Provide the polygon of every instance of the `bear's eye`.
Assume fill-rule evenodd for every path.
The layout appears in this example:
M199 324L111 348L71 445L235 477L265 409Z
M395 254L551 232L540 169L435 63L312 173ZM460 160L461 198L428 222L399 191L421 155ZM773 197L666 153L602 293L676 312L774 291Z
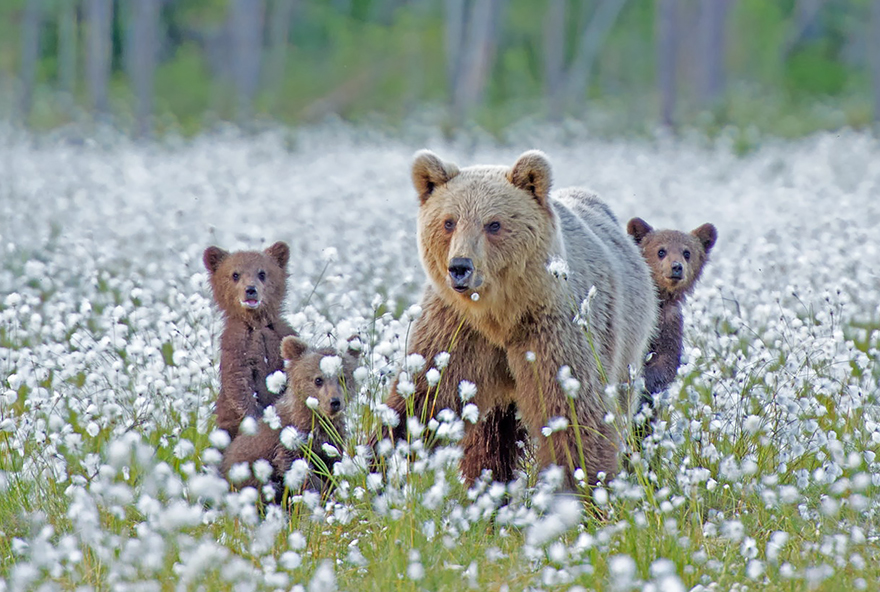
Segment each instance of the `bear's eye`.
M234 272L232 275L232 278L234 282L238 282L240 278L240 274L238 272Z
M455 226L455 221L451 219L447 219L444 224L444 229L448 232L450 232L454 230Z
M684 250L683 252L683 256L686 261L688 261L690 258L691 254L689 250Z
M659 249L657 255L658 253L658 257L661 259L665 258L666 254L667 254L665 249Z
M265 282L266 278L266 272L262 270L261 269L258 273L258 278L261 282Z
M315 377L314 383L316 387L320 387L323 385L324 381L325 380L321 377L317 377L316 379Z
M496 234L500 231L501 227L501 223L497 221L493 221L486 225L486 231L491 234Z

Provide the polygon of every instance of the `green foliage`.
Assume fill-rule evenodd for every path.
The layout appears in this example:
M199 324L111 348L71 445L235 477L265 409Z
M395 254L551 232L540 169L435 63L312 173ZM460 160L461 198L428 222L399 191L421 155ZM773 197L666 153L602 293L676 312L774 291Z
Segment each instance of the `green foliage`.
M679 78L679 122L713 131L727 126L754 127L761 133L790 136L846 125L870 125L872 116L865 56L859 55L868 8L865 2L825 4L806 32L796 32L796 3L743 0L731 5L727 31L726 96L720 105L703 105L693 96L699 73L693 71L699 30L681 30L682 56ZM444 6L439 2L422 1L354 0L347 2L297 1L290 28L285 68L279 80L265 80L253 109L256 115L295 124L337 115L354 121L378 117L397 124L413 113L445 104L450 96L446 60ZM193 0L163 4L160 20L161 50L155 80L156 130L194 134L212 121L235 119L235 92L224 60L210 54L228 25L229 0ZM656 4L647 2L627 2L594 65L586 96L572 115L586 120L600 132L634 132L656 124L655 44ZM481 104L470 114L475 123L491 131L500 131L519 119L546 113L544 70L545 5L528 0L509 0L503 10L497 49ZM58 84L58 3L43 2L38 86L28 123L42 130L76 120L76 107L54 97ZM124 70L129 11L118 1L113 23L112 64L116 86L110 97L118 124L127 128L135 98ZM21 26L26 0L9 0L0 7L0 76L14 79L20 68ZM594 3L567 2L565 58L569 64L576 53L579 32L595 10ZM80 10L77 77L83 80L88 34L85 9ZM682 3L684 22L695 22L697 3ZM75 105L86 110L90 100L81 81ZM266 33L270 27L275 2L265 2ZM262 67L267 68L271 57L267 44Z

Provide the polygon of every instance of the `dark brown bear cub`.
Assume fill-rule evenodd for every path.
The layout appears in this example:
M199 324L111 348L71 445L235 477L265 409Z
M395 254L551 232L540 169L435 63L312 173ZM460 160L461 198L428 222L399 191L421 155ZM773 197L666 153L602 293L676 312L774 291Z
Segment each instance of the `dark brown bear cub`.
M350 349L346 354L339 354L333 349L312 349L303 340L289 335L282 341L281 350L286 364L287 386L284 393L276 402L277 421L273 425L259 419L256 434L240 433L226 451L221 466L222 473L238 488L270 485L274 488L275 500L280 502L285 484L284 476L298 458L306 460L312 470L306 482L309 489L323 490L327 488L327 478L341 451L345 436L344 414L349 396L355 393L354 372L360 352ZM242 470L240 475L235 475L235 466L247 462L247 470ZM262 458L270 464L263 463L263 475L257 463Z
M650 343L643 373L646 392L642 398L642 403L652 404L652 396L666 388L674 379L681 361L683 330L682 307L699 278L717 238L717 231L712 224L705 224L688 233L674 230L655 230L641 218L633 218L627 225L627 233L634 238L650 268L659 298L659 316L657 332Z
M221 384L215 410L217 427L226 431L233 440L238 432L240 423L247 416L260 418L266 406L271 405L277 397L267 387L266 378L271 374L284 368L280 347L283 337L296 333L280 316L280 310L286 294L287 273L286 268L289 257L289 247L283 242L277 242L264 251L243 251L230 253L212 245L204 251L203 262L209 273L214 299L224 315L225 326L221 339L220 376Z

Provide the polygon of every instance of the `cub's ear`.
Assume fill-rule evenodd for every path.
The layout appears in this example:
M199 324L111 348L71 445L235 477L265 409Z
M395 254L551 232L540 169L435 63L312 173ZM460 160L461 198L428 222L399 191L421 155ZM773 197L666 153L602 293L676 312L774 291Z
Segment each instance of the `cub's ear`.
M357 361L362 353L363 345L359 337L355 335L348 340L346 353L355 361Z
M636 244L641 244L644 237L653 232L653 228L645 221L642 219L637 217L630 220L627 225L627 233L634 238Z
M536 150L526 151L521 155L509 173L508 178L513 185L529 192L535 197L540 205L547 206L552 179L551 165L543 152Z
M285 242L279 241L265 249L264 253L274 259L281 269L285 270L289 259L290 250L288 246Z
M717 239L717 229L710 223L706 223L695 229L690 233L694 236L702 243L705 253L708 255L710 251L713 247Z
M437 155L428 150L420 150L415 156L412 168L412 178L413 184L420 197L421 204L425 202L437 186L444 184L459 174L459 169L455 164L442 161Z
M221 263L229 254L228 252L215 246L210 246L203 252L203 262L209 273L213 275L216 271Z
M308 348L308 344L304 341L294 336L286 336L281 343L281 350L282 358L289 361L296 361L305 353Z

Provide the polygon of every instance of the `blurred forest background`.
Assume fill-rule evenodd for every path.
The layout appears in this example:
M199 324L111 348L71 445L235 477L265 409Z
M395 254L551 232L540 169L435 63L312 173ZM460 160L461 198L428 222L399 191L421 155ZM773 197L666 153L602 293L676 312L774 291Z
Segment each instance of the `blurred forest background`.
M423 117L450 130L472 124L494 132L522 119L581 120L601 132L636 133L658 127L697 127L711 134L730 129L787 137L846 126L868 127L880 119L880 0L1 0L0 5L0 113L39 131L77 122L106 122L137 135L175 133L192 134L225 120L253 127L272 120L296 125L331 117L393 125Z

